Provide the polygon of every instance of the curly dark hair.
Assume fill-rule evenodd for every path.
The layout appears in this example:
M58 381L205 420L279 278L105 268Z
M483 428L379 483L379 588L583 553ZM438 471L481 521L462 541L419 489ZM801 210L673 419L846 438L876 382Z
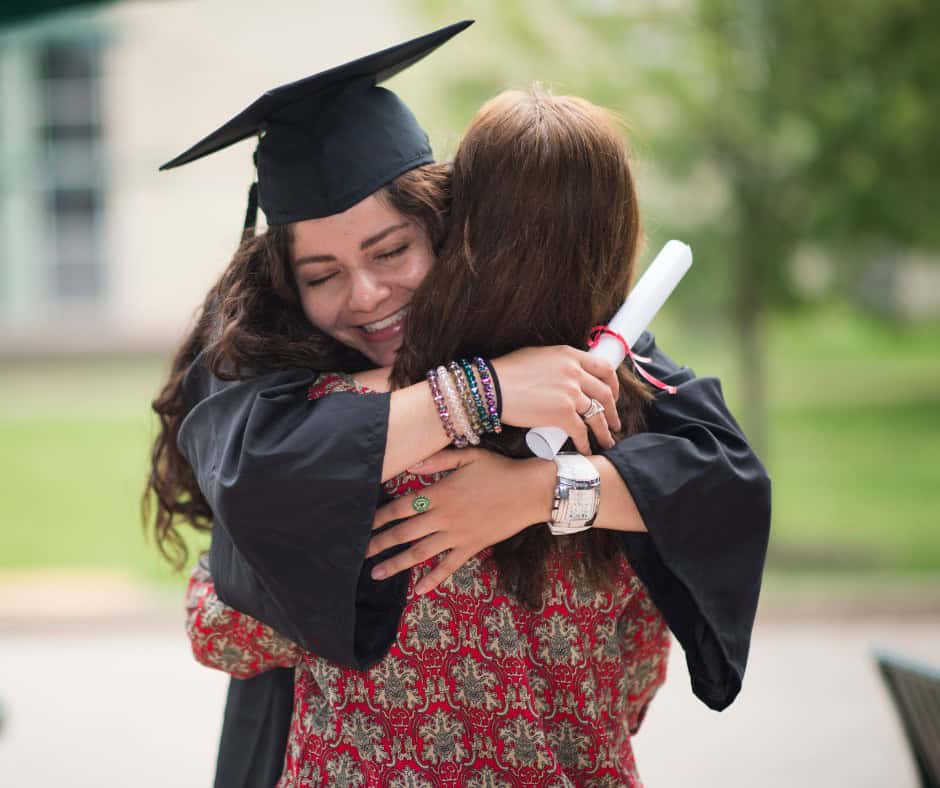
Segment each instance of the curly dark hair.
M192 468L176 446L179 429L187 411L183 388L185 374L200 353L208 369L219 378L229 380L246 378L264 371L292 368L357 371L371 365L363 356L312 326L303 311L291 264L291 226L273 226L261 235L245 238L218 281L210 289L191 328L174 355L167 380L151 405L160 422L151 450L150 473L141 503L145 528L152 526L157 549L178 570L188 561L188 549L177 525L188 524L200 531L210 530L213 514L198 486ZM383 188L378 195L401 214L420 223L436 250L443 238L449 198L449 165L433 164L410 170Z

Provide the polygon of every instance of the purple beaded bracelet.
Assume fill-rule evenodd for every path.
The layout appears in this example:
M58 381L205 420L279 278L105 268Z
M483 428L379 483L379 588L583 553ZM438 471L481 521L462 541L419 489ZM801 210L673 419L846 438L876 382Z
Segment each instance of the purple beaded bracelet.
M464 447L461 444L465 445L465 439L461 440L462 436L458 436L451 421L447 407L437 379L436 371L433 369L427 372L426 377L444 429L451 443L460 448Z
M493 382L488 364L482 357L478 356L474 358L474 362L478 370L485 395L487 410L490 420L491 431L495 433L500 433L502 429L499 410L495 393Z

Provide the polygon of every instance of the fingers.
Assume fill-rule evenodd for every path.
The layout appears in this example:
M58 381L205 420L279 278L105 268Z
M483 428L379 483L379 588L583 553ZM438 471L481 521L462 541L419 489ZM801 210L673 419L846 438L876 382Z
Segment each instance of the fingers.
M582 425L585 429L585 441L587 441L587 430L591 430L601 447L607 449L613 448L615 441L612 435L608 422L605 418L606 410L602 412L599 411L585 418L581 416ZM582 414L587 412L592 405L592 401L585 396L584 399L588 404L585 408L578 408ZM590 449L586 452L581 451L579 447L579 453L586 454L592 453Z
M613 394L614 398L618 396L620 383L615 369L606 361L585 351L578 350L579 358L582 368L593 376L606 384Z
M595 399L600 402L604 409L603 415L589 420L589 424L593 429L596 422L604 421L608 432L612 430L619 431L621 425L616 404L616 399L608 385L585 372L582 381L582 391L587 397ZM586 412L582 409L581 413Z
M607 420L604 419L603 414L599 413L584 421L587 426L595 436L600 446L606 449L612 449L616 443L613 437Z
M413 495L409 495L395 499L376 510L375 516L374 516L372 529L376 530L393 521L413 517L420 513L414 507L414 502L417 497L422 496L420 492ZM423 496L429 499L430 496Z
M418 541L406 550L374 567L371 574L372 578L378 580L385 579L419 564L449 548L447 533L434 533Z
M573 442L578 453L585 455L592 454L588 436L588 428L585 422L580 416L576 415L564 429ZM586 411L590 404L590 400L585 396L583 401L587 403L583 408L579 408L580 413Z
M410 518L386 531L371 538L366 553L366 558L376 555L390 548L403 544L413 542L439 530L438 520L429 513L421 517Z
M415 594L422 595L428 593L436 588L441 583L446 580L472 556L457 550L451 550L443 559L415 585Z
M487 450L470 448L458 450L443 450L433 455L419 465L413 466L407 470L423 475L428 475L442 471L460 468L480 459ZM393 521L412 517L420 513L414 507L415 498L423 494L421 491L414 494L395 499L376 510L373 521L372 529L376 530ZM425 497L431 499L431 510L433 510L433 501L435 497L445 494L447 488L442 479L427 488Z

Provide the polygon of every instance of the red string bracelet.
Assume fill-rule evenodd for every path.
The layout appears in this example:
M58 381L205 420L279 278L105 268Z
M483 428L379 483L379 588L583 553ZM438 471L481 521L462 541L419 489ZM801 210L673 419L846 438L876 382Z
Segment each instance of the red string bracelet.
M589 349L596 346L604 334L611 336L620 342L625 352L625 357L630 358L634 371L652 385L673 395L677 394L677 387L663 382L653 376L637 362L651 363L651 358L635 355L622 335L605 325L598 325L591 329L587 343Z

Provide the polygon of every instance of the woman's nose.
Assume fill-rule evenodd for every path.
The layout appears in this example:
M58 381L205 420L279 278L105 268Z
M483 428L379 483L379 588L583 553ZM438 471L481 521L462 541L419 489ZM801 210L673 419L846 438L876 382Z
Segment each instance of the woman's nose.
M382 280L368 274L360 274L353 278L349 301L350 310L367 314L373 312L388 296L391 288Z

